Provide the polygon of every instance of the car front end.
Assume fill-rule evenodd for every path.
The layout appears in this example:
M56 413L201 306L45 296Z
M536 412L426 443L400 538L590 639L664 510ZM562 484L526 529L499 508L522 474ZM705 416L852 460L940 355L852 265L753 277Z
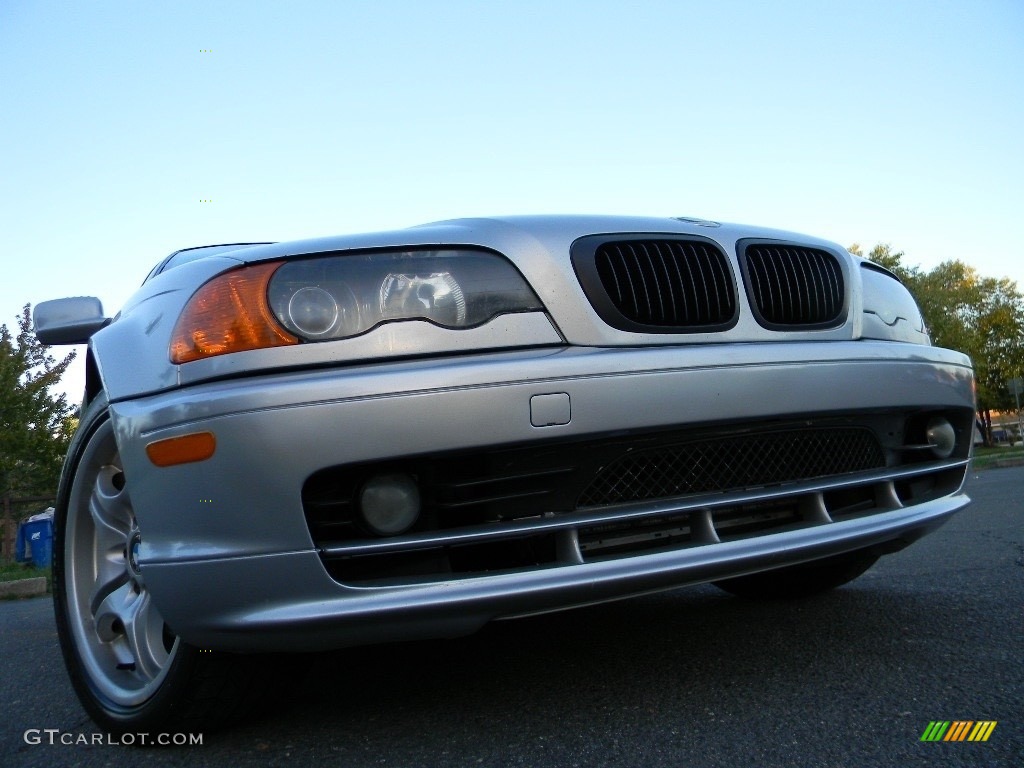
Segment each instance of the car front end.
M233 652L319 650L374 642L467 634L488 622L703 582L736 585L796 573L799 593L836 584L937 527L969 501L963 490L971 446L974 400L971 361L958 352L932 347L915 301L894 276L828 242L792 234L692 220L597 217L526 217L454 221L383 234L234 248L153 275L116 320L90 335L93 398L102 392L118 463L132 512L124 546L132 595L145 594L171 637L191 647ZM117 623L134 599L127 593L115 606L80 596L78 634ZM153 666L159 675L174 654L170 645Z

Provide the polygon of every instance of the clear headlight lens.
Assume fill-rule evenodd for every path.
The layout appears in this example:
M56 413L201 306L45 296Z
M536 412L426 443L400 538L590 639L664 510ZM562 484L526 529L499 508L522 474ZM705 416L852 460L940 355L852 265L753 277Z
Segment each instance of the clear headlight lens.
M863 338L908 342L926 345L930 343L921 313L910 291L893 275L879 266L865 262L861 264L861 271L863 291Z
M457 327L465 322L466 312L466 299L461 287L449 272L431 274L427 277L403 274L389 274L380 287L380 316L387 318L421 317L449 327Z
M512 264L496 254L479 251L449 249L433 251L384 252L336 255L285 262L274 274L267 289L270 309L283 327L303 340L312 341L345 338L362 334L385 322L423 320L448 329L479 327L499 314L543 310L541 303Z

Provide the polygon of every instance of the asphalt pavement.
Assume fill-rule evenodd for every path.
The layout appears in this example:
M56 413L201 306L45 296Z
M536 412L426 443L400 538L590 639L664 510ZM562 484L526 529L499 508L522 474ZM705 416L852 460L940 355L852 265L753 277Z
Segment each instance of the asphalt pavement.
M265 765L420 766L793 766L1021 766L1024 757L1024 467L983 471L971 479L972 507L905 551L886 557L860 579L829 594L795 602L747 602L704 586L523 620L496 623L469 638L373 647L314 657L292 700L280 704L271 715L223 733L202 734L202 745L149 749L102 743L74 697L60 659L49 599L0 602L0 765L9 768L36 766L248 766ZM922 733L934 721L997 721L987 742L921 742Z

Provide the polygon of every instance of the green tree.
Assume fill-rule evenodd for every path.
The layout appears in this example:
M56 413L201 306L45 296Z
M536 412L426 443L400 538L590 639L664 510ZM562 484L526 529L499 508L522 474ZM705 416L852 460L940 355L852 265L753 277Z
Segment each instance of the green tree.
M13 335L5 324L0 326L0 495L8 493L17 496L47 495L56 492L62 462L68 448L74 425L73 410L63 394L53 396L49 390L57 384L75 356L73 351L59 361L49 354L48 348L39 342L32 331L30 305L26 304L18 320L18 335Z
M977 367L979 404L1001 411L1012 411L1016 409L1015 399L1006 384L1011 378L1020 377L1024 371L1024 300L1014 281L1007 279L984 278L980 285L981 299L980 310L975 322L984 363Z
M909 267L902 262L904 255L903 251L893 252L890 244L876 244L866 256L870 260L894 273L900 280L909 285L917 278L920 270L916 267ZM858 256L865 257L859 244L854 243L848 250Z

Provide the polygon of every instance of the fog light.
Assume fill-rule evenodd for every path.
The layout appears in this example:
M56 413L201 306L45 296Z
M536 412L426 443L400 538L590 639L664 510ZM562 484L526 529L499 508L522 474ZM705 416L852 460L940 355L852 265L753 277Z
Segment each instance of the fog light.
M939 458L947 458L953 453L956 443L955 429L945 417L933 417L927 422L926 433L926 439L934 455Z
M420 512L420 496L418 488L412 477L404 474L387 474L374 476L364 484L359 496L359 507L363 520L373 533L383 536L391 536L405 532L415 524Z

